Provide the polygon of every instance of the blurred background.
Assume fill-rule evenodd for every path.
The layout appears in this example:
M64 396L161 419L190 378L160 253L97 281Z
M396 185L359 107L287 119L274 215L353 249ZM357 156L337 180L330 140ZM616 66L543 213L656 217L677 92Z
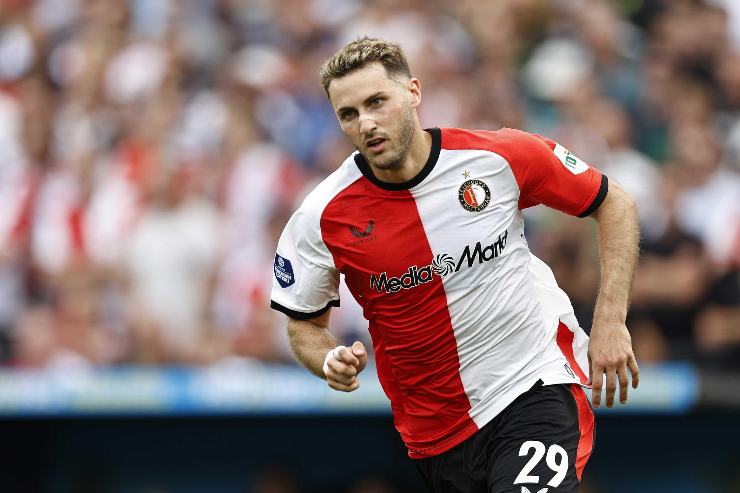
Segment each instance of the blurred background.
M599 412L596 450L584 476L584 492L740 492L740 1L727 0L0 0L0 427L5 445L0 453L0 491L107 492L405 493L422 491L417 474L393 428L388 405L372 369L365 371L362 389L350 395L333 392L293 363L285 334L285 317L268 307L274 249L282 228L303 197L353 150L342 136L317 77L321 62L345 43L365 33L401 43L423 88L422 125L494 129L513 126L553 138L624 186L638 202L643 238L629 321L643 382L627 407ZM526 212L529 244L553 269L562 288L569 294L581 323L588 331L599 278L593 223L534 207ZM346 290L340 308L333 310L332 329L343 341L368 340L366 323Z

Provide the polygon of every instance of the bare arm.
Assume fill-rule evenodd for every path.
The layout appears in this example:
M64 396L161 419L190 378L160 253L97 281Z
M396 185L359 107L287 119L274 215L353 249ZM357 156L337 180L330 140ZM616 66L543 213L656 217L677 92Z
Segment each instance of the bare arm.
M291 348L297 360L312 373L321 378L326 378L323 371L323 364L327 353L339 344L336 338L328 331L331 308L323 314L313 319L301 320L289 318L288 325L288 331Z
M367 354L363 344L357 340L350 349L340 345L336 338L329 332L328 327L331 308L323 314L309 320L288 319L288 331L291 347L296 359L312 373L318 377L326 379L330 387L339 390L349 392L359 387L359 381L357 376L364 368L367 362Z
M625 323L628 309L630 293L639 250L639 225L635 203L626 191L613 181L609 185L609 191L603 203L592 215L598 224L598 242L601 270L601 279L589 343L590 380L592 385L592 400L595 407L600 405L604 373L606 376L606 406L612 407L618 378L620 387L620 403L627 402L628 380L627 369L632 373L632 388L637 388L639 381L639 372L632 348L631 339Z

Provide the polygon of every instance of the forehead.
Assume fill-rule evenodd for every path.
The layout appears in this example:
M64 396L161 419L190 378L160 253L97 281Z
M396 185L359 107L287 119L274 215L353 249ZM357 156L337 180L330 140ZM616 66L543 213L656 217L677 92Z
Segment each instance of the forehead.
M328 92L330 101L335 109L342 107L354 107L358 106L368 97L378 92L386 92L399 89L399 83L388 77L385 69L381 64L376 62L351 72L343 77L333 79L328 86Z

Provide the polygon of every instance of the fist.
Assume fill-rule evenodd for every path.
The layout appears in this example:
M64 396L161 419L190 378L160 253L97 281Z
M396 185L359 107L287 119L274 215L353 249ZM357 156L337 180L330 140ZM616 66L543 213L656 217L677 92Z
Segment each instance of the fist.
M338 346L327 353L324 363L323 368L324 373L329 386L334 389L346 392L350 392L356 390L359 386L358 374L365 368L367 361L367 352L363 344L356 340L351 347L342 346Z

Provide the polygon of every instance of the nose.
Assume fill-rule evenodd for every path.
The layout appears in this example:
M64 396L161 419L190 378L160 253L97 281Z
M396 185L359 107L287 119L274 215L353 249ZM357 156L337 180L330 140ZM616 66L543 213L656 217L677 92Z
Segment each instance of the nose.
M363 134L367 134L375 130L377 126L375 121L373 117L369 115L360 115L359 120L360 132Z

